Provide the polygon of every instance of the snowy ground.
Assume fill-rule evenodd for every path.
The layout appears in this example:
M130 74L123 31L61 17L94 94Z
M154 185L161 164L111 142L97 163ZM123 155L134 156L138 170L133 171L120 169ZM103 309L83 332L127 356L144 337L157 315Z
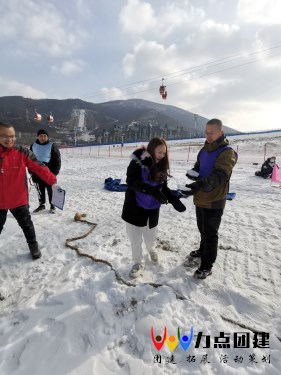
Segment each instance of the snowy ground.
M120 375L217 374L281 374L280 266L281 190L272 188L269 181L254 176L255 170L260 168L264 155L264 139L233 139L234 149L238 146L239 161L234 170L230 190L236 192L236 199L227 203L221 226L218 258L213 270L213 275L202 281L193 279L194 268L184 268L182 264L187 254L197 248L199 239L192 199L182 199L188 210L180 215L170 204L161 208L157 247L160 255L160 265L152 265L147 257L145 273L133 287L120 283L108 265L94 262L88 258L78 257L75 251L65 247L65 239L83 235L91 227L73 219L76 212L86 213L89 221L97 223L97 227L89 236L75 242L83 252L111 262L125 280L131 281L128 275L131 265L131 254L124 223L120 217L125 193L104 191L103 184L106 177L121 178L124 183L129 160L127 156L134 148L134 144L120 157L97 156L97 150L91 149L62 150L62 170L59 176L59 184L67 190L65 209L53 215L46 212L32 215L43 256L35 262L31 260L21 231L10 214L0 240L0 375L41 375L116 374ZM193 165L192 152L187 164L188 146L171 145L172 178L169 184L172 189L186 180L185 171ZM155 335L162 336L165 325L169 336L176 336L179 326L181 337L193 327L195 336L186 352L178 345L172 354L167 343L158 353L150 338L150 330L153 326ZM268 150L277 156L277 163L281 164L281 136L268 139ZM229 348L216 347L220 336L230 336ZM36 191L33 187L30 193L31 211L37 206ZM248 333L249 343L234 339L241 336L245 338ZM201 331L203 336L200 343L195 347ZM157 288L148 283L163 284ZM253 160L259 161L258 166L253 165Z

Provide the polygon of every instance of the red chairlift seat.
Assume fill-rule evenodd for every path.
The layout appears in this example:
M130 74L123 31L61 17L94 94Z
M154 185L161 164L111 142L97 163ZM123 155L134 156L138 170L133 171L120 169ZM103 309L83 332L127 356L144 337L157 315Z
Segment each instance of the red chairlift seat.
M165 91L162 95L163 100L164 99L167 99L167 91Z
M54 119L52 115L48 115L50 116L47 116L47 121L51 123L55 120Z

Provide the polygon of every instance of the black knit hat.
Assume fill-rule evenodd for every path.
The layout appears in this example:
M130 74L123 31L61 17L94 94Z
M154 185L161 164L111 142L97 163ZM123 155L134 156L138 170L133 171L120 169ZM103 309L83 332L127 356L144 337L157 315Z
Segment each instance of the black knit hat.
M37 135L38 137L40 134L44 134L48 136L49 138L49 135L47 131L43 129L39 129L41 130L38 130Z

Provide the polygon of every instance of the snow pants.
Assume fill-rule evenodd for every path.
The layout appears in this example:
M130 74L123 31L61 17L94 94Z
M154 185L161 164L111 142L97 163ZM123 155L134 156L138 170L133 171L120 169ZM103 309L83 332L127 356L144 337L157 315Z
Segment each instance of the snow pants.
M149 228L148 224L144 227L140 227L130 224L126 222L126 228L127 234L131 244L132 254L132 259L134 263L141 263L143 260L143 251L142 244L144 240L147 251L150 252L153 248L155 244L156 240L157 231L157 227Z

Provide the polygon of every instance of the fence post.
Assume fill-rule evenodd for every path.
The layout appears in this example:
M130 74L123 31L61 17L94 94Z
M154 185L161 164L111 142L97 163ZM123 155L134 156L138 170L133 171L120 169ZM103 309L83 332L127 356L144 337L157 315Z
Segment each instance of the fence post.
M265 142L264 149L264 162L266 159L266 145L267 145Z
M189 162L189 158L190 150L190 144L188 148L188 153L187 162Z

